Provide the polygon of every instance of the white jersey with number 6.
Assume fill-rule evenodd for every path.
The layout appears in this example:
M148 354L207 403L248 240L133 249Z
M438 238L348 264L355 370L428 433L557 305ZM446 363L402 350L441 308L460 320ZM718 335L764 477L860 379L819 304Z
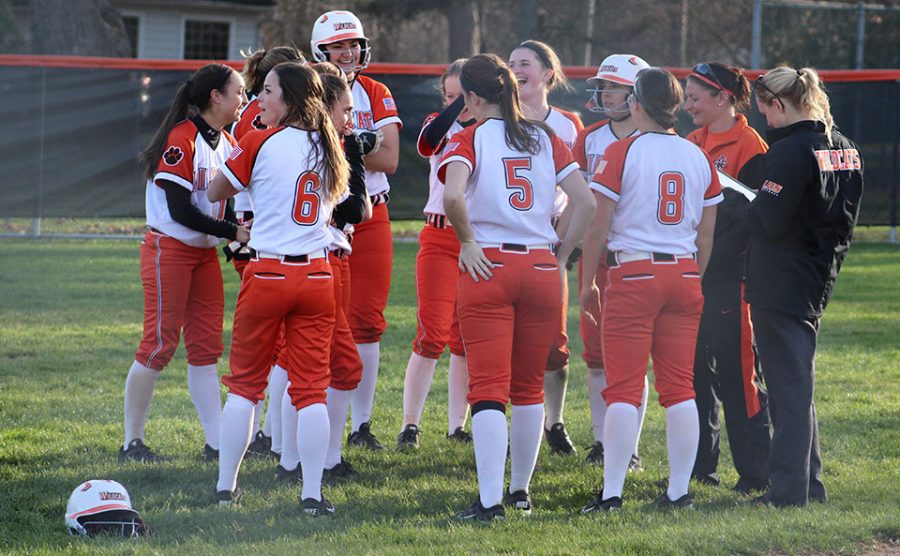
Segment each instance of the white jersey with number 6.
M242 138L221 170L235 189L249 191L254 209L254 220L249 246L261 252L282 255L302 255L326 248L333 240L328 228L333 206L324 196L322 146L315 150L313 143L318 140L318 133L285 126L249 132Z
M438 178L445 183L446 168L449 163L457 161L464 163L470 172L465 193L466 205L476 241L483 243L511 243L528 245L556 244L559 240L551 224L557 185L578 168L569 150L558 136L539 131L540 152L532 154L515 150L506 144L504 121L490 117L454 135L446 147L444 156L438 167Z
M673 134L656 132L647 132L609 144L589 186L617 203L608 245L609 251L638 252L654 252L678 255L695 253L697 230L704 208L722 201L721 187L716 172L706 154L694 144Z

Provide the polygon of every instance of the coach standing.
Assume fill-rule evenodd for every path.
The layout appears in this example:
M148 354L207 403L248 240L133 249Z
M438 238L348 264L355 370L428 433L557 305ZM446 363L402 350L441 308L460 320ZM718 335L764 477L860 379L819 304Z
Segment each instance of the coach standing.
M746 214L752 232L748 258L746 299L750 306L763 375L767 383L774 430L770 452L770 490L756 502L778 506L804 506L809 500L826 501L813 396L815 379L815 355L819 320L828 301L848 249L857 219L863 186L861 157L855 144L834 129L828 98L814 69L778 67L758 79L754 88L758 107L772 129L767 134L770 149L766 156L764 182Z

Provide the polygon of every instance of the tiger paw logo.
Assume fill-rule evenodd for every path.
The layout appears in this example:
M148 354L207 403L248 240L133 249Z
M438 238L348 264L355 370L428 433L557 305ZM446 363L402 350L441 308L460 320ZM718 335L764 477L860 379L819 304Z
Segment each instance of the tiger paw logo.
M714 163L716 169L723 172L727 164L727 159L725 155L722 155L716 159Z
M262 123L261 120L261 114L257 114L252 121L251 124L254 129L261 130L267 129L267 126Z
M178 147L174 146L170 146L163 154L163 160L167 165L172 166L176 165L183 159L184 155L182 150Z

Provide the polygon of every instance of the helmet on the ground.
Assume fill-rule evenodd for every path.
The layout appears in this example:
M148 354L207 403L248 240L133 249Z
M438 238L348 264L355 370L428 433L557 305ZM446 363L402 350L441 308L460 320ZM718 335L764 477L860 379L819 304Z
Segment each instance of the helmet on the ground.
M68 501L65 517L66 526L70 534L85 537L104 532L127 538L149 534L149 529L141 518L139 513L132 507L130 497L125 487L116 481L93 479L80 484L71 494Z

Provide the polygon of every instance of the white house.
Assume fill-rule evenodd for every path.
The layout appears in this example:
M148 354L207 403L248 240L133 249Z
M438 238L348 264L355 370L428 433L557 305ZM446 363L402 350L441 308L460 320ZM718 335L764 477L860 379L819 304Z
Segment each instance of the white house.
M242 51L261 47L260 24L273 15L275 0L110 0L110 4L121 12L132 46L132 55L137 58L156 59L240 59Z

